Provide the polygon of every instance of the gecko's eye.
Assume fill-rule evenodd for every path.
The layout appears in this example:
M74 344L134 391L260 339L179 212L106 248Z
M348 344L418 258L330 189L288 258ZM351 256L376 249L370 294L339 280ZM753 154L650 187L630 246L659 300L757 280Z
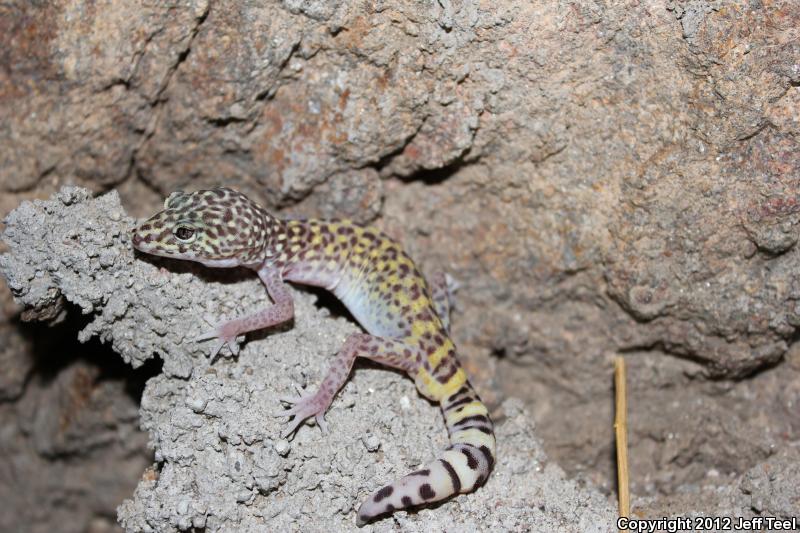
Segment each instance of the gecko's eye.
M195 234L195 229L187 226L179 226L174 230L174 234L177 239L184 242L190 242L194 240Z

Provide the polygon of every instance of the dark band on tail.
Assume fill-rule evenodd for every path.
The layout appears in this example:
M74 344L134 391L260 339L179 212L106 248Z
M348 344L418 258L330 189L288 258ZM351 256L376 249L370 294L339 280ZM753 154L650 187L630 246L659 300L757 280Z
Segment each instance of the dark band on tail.
M447 427L452 443L438 459L375 492L358 510L357 525L362 525L379 516L395 511L446 499L460 493L471 492L485 482L495 464L495 441L492 422L487 409L467 381L462 387L441 402L441 407L446 419Z
M447 471L449 475L454 489L454 493L460 493L461 489L461 482L455 470L451 464L447 461L441 458L440 461Z

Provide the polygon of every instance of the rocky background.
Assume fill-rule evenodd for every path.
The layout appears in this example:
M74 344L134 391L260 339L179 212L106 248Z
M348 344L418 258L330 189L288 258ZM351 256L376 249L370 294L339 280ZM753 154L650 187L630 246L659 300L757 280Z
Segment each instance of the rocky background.
M547 455L575 479L584 479L614 497L611 357L624 353L629 367L631 469L634 508L659 517L687 507L710 512L725 489L751 495L763 472L787 471L800 437L800 350L795 342L800 321L800 283L793 274L800 263L800 6L792 0L700 1L313 2L13 0L0 5L0 213L7 214L24 199L48 197L67 183L101 192L116 188L129 213L145 217L172 191L224 184L240 189L276 211L314 216L347 216L377 224L402 241L428 272L443 268L461 283L454 322L454 336L473 379L502 423L505 397L524 398ZM114 528L115 507L130 494L152 457L135 416L144 380L161 372L156 362L132 372L105 344L75 344L76 331L86 325L72 305L25 311L5 288L0 291L0 419L2 423L0 474L16 505L3 508L0 526L103 531ZM766 499L750 505L756 512L800 515L800 501ZM51 328L24 321L35 318L59 323Z

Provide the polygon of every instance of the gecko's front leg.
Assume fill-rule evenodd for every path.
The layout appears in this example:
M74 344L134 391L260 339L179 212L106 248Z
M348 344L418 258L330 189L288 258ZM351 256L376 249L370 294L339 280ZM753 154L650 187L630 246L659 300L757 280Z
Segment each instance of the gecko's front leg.
M211 356L215 357L223 346L227 345L235 356L239 351L237 337L247 332L261 329L279 324L290 320L294 315L293 299L288 288L281 278L280 272L276 269L264 266L258 270L258 275L266 287L268 294L275 304L253 314L220 323L212 330L203 334L194 340L203 341L213 339L219 339L211 351Z

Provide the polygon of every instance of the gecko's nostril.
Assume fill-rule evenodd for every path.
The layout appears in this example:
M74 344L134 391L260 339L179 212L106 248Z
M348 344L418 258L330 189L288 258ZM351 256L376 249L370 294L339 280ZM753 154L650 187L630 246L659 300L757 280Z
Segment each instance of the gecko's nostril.
M139 235L135 233L132 239L132 243L134 247L138 247L140 245L143 240L140 235Z

